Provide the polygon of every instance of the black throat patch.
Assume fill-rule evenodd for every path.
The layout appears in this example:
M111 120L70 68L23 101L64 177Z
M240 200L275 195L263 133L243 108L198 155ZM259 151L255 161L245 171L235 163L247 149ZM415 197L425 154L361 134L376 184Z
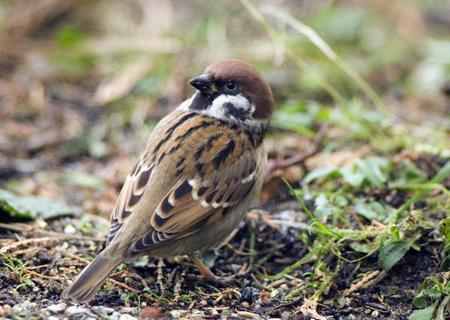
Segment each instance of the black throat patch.
M204 110L208 108L212 103L216 96L207 94L197 91L194 96L189 108L193 110Z

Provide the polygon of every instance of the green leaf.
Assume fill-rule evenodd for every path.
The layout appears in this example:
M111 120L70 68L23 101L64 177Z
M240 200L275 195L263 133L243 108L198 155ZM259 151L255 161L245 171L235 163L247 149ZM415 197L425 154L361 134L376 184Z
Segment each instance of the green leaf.
M355 211L360 215L364 217L370 221L375 220L379 221L383 221L388 215L387 214L387 210L381 203L374 201L375 202L367 203L361 202L356 204L355 207Z
M349 247L353 249L354 251L367 254L376 250L378 245L376 242L363 243L359 242L350 242Z
M331 203L330 202L324 194L320 194L315 200L315 214L317 219L321 221L326 221L328 216L332 216L338 213L339 209Z
M333 177L340 176L339 170L335 167L328 167L324 168L321 168L314 170L307 174L303 180L303 184L308 184L314 180L319 178L326 177Z
M401 240L397 241L390 241L386 244L382 246L380 250L379 257L379 263L385 270L389 270L397 263L402 259L413 243L413 241L409 240Z
M0 189L0 211L5 211L14 217L30 219L42 218L43 219L49 219L61 216L75 214L79 214L80 210L76 207L70 206L63 202L40 197L24 196L16 195L6 190Z
M397 210L391 217L394 222L399 220L400 218L404 216L404 211L412 205L417 202L424 198L430 191L429 189L425 189L418 192L399 208ZM450 174L450 161L448 161L429 182L434 184L437 183L443 183L447 178Z
M410 320L431 320L433 316L436 307L436 303L426 308L418 310L416 310L407 318Z
M444 315L445 309L448 304L449 304L450 300L450 295L447 295L440 304L437 311L436 316L436 320L445 320Z
M360 187L364 180L364 175L360 172L354 162L343 167L340 171L340 174L341 172L343 178L352 186L358 188Z
M386 181L386 176L382 173L387 169L388 165L388 160L378 157L370 157L364 160L357 159L355 163L366 179L370 184L376 187L382 187Z

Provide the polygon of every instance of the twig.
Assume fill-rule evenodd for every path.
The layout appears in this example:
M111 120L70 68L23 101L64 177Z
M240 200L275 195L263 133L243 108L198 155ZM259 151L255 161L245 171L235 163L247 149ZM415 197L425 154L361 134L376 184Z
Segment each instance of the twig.
M134 271L132 275L136 277L139 281L140 279L141 284L143 285L143 289L149 288L149 285L144 278L135 272Z
M109 281L114 284L124 289L128 290L132 292L137 293L140 291L138 290L133 288L123 283L111 278L109 278Z
M27 273L31 276L38 278L40 278L44 280L48 280L63 281L64 279L64 278L56 276L48 276L35 272L36 271L27 270Z
M42 230L35 229L34 227L28 226L23 226L15 224L10 224L0 223L0 228L3 229L21 233L33 232L35 236L40 236L44 238L57 238L60 240L72 240L89 241L102 242L105 240L101 238L75 235L69 235L62 233L53 232ZM40 237L35 239L41 239Z
M323 141L326 135L328 128L328 123L321 126L319 131L313 140L312 145L305 153L293 156L287 159L272 162L268 167L266 171L266 181L270 180L272 173L277 170L304 163L308 159L321 151L323 146Z
M162 258L161 257L158 261L157 270L157 282L160 288L162 295L165 291L165 287L163 281L164 276L163 271L164 262Z
M182 284L183 284L186 272L185 270L182 270L180 277L178 277L174 287L174 297L172 300L173 303L177 303L179 300L181 295L180 295Z
M236 311L236 314L241 317L245 318L254 319L261 319L261 316L255 313L250 312L246 311Z
M9 252L14 251L20 247L29 246L37 246L43 247L51 243L69 240L81 240L100 241L104 241L99 239L82 237L78 236L58 235L59 236L42 237L23 240L13 243L4 247L0 251L0 253L5 254Z
M371 272L363 277L361 280L356 283L351 285L350 289L345 289L343 295L347 297L348 296L352 294L354 292L364 287L367 287L372 281L375 278L379 275L381 271L380 270L376 270L372 272Z

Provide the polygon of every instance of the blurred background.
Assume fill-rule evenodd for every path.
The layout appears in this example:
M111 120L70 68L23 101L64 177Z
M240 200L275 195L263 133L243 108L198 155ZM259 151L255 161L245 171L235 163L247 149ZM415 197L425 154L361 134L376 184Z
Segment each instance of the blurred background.
M406 200L441 169L450 157L450 0L260 0L228 0L220 1L168 0L63 0L0 0L0 189L14 194L40 196L65 201L86 214L80 218L42 227L68 234L98 235L106 233L108 217L125 177L156 122L193 93L187 80L202 72L208 64L223 58L238 58L252 63L268 80L274 92L277 109L267 141L271 163L262 197L264 208L274 214L280 204L292 198L280 177L284 177L295 187L304 186L321 176L333 180L330 184L320 184L303 190L302 195L317 207L315 213L321 222L331 222L346 228L355 228L354 220L346 213L354 211L365 228L375 220L387 224L386 215L396 208L405 213ZM448 199L438 193L425 206L430 217L440 222L449 206ZM322 283L324 271L320 268L315 279ZM435 191L445 189L434 184L426 187ZM438 181L448 187L450 183L445 177ZM276 273L287 262L270 269ZM350 170L335 171L346 164ZM305 159L297 158L305 153L310 155ZM424 277L412 281L417 285ZM285 159L293 159L293 167Z
M450 2L445 0L349 1L289 1L285 0L253 1L253 12L247 3L233 0L223 1L128 1L19 0L0 2L0 182L3 186L11 176L26 173L27 188L18 188L22 192L55 193L79 203L84 202L86 196L72 193L59 194L61 183L89 185L120 183L135 155L141 148L154 123L192 93L187 80L200 72L210 63L222 58L235 57L252 62L268 79L275 94L278 111L273 122L274 127L296 131L309 138L313 137L320 123L331 122L336 130L347 129L346 139L329 148L339 148L339 143L358 143L373 136L371 129L383 128L392 118L401 137L395 145L379 143L378 148L400 148L404 146L439 153L448 146L450 45ZM105 212L114 203L108 198ZM284 147L302 149L288 142ZM33 184L40 184L39 191L33 189Z

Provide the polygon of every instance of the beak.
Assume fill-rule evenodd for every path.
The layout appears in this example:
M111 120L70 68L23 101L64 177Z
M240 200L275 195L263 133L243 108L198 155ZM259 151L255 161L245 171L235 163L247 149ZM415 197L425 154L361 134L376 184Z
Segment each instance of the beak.
M203 93L207 94L211 94L217 90L215 86L214 80L211 76L203 74L202 74L190 80L189 83L194 87Z

